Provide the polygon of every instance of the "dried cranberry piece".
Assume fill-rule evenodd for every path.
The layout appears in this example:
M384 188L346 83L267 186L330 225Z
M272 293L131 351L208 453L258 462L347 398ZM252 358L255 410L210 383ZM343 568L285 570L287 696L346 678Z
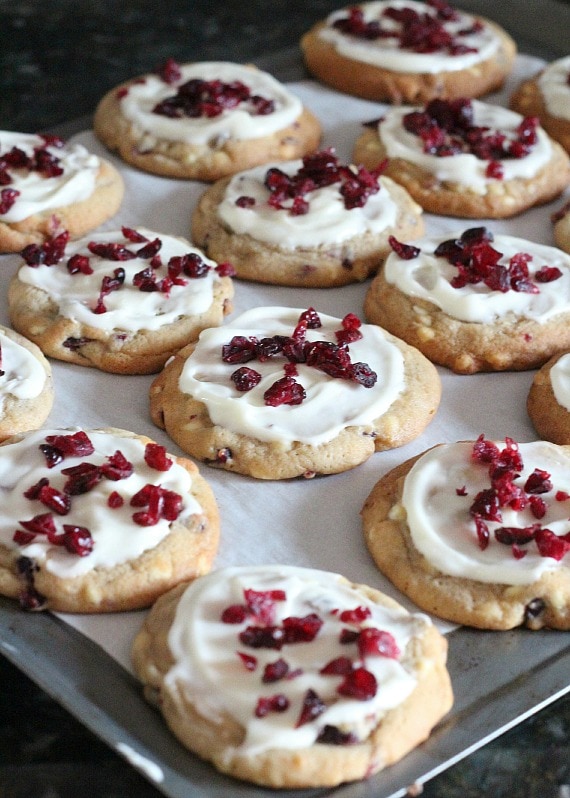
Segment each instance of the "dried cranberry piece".
M353 668L352 660L348 657L344 656L340 656L330 661L318 671L323 675L345 675L351 672Z
M138 230L126 226L122 226L121 229L123 236L133 243L144 243L148 241L148 238L142 234Z
M393 635L389 632L372 627L366 627L360 631L357 643L360 656L363 659L368 656L381 656L396 659L400 656L400 650Z
M351 732L344 732L334 725L326 724L321 731L320 731L316 741L321 744L338 745L350 745L358 743L359 741L355 734Z
M173 84L180 80L182 76L182 72L179 64L170 56L166 61L157 67L156 72L163 81L168 84Z
M470 512L472 516L491 521L501 522L502 518L499 501L494 488L487 488L479 492L476 496L470 508Z
M92 241L88 243L89 251L98 256L104 259L114 261L125 261L136 258L136 254L127 248L122 244L114 242L98 242Z
M475 515L474 518L478 543L480 549L485 550L489 544L490 540L490 533L488 527L479 515Z
M253 369L246 367L241 367L230 374L230 378L234 383L237 390L242 392L246 392L254 388L261 380L261 374Z
M38 535L45 535L50 542L56 542L57 532L55 522L52 513L46 513L38 515L27 521L19 521L19 523L33 538Z
M107 501L108 506L112 509L118 509L124 505L124 500L122 496L116 491L112 491L109 495Z
M289 671L289 665L284 659L280 658L273 663L269 663L265 666L262 678L262 682L267 683L272 683L285 678Z
M353 670L345 676L342 682L337 688L337 692L342 695L351 698L362 701L369 700L375 696L378 688L377 680L371 672L362 667Z
M239 639L243 644L253 648L266 648L280 650L284 642L284 633L282 628L278 626L269 626L265 627L253 626L247 626L239 635Z
M288 617L283 620L284 642L290 644L305 642L311 642L317 635L323 624L322 620L316 613L311 613L303 617Z
M82 457L91 455L94 451L94 447L89 437L85 431L80 430L72 434L61 434L46 436L46 444L41 444L39 448L44 453L47 463L49 469L66 457Z
M410 260L419 256L421 250L419 248L412 245L405 244L397 240L392 234L389 238L389 244L391 248L395 253L399 257L404 260Z
M480 435L477 440L473 445L472 452L472 459L477 462L484 463L491 463L495 461L499 454L499 450L496 444L485 439L484 435Z
M63 524L64 531L63 544L68 551L79 556L87 556L93 550L94 542L90 531L86 528L81 526Z
M248 612L256 617L259 622L263 624L269 625L273 624L276 608L275 604L286 600L286 593L282 590L277 589L273 590L259 591L249 588L244 590L244 598Z
M61 492L49 485L43 485L40 490L38 496L39 501L47 507L60 515L67 515L71 507L71 502L69 496Z
M242 652L235 652L241 660L244 666L248 671L252 671L256 670L258 662L256 657Z
M148 442L145 447L144 456L145 463L150 467L156 470L163 472L168 471L173 464L173 460L167 456L166 448L158 443Z
M77 274L79 273L87 275L92 274L93 270L90 264L89 259L87 256L77 253L67 260L67 268L70 274Z
M224 623L229 624L240 624L245 621L249 614L247 608L243 605L236 604L226 607L222 612L220 620Z
M533 472L530 474L525 483L524 489L527 493L536 494L540 494L548 492L554 488L549 473L541 469L535 468Z
M342 622L347 623L360 624L371 617L371 611L369 607L359 606L352 610L345 610L340 613L339 618Z
M326 709L326 705L314 690L308 689L304 695L302 707L301 711L296 723L296 728L297 728L315 719L323 713Z
M251 208L255 206L256 202L254 198L250 196L239 196L235 202L236 205L241 208Z
M528 527L521 528L513 527L498 527L494 532L496 540L501 543L507 545L513 545L511 544L522 545L528 543L534 539L540 527L537 523Z
M20 191L13 189L7 188L3 188L0 192L0 215L8 214L7 213L13 206L20 195Z
M289 699L283 694L277 694L270 697L263 697L259 698L254 712L255 716L259 718L264 717L271 712L283 712L287 710L289 706Z
M175 521L182 508L182 498L175 492L163 488L159 485L147 484L131 498L130 505L134 507L147 507L146 511L135 512L132 517L139 526L152 526L158 523L162 518L168 521Z
M96 465L85 462L75 466L62 469L62 473L69 477L65 484L63 489L66 494L71 495L80 495L88 492L94 488L100 481L102 477L100 470Z
M270 406L278 406L283 404L292 405L300 404L306 397L305 388L292 377L286 376L273 383L264 393L264 404Z
M250 338L243 336L234 336L229 343L222 346L222 361L232 364L245 363L256 358L257 354L257 341L254 337Z
M566 537L558 536L553 532L546 528L539 528L536 532L534 539L540 555L544 557L549 557L559 561L570 551L570 540L567 540Z
M349 629L342 629L339 635L339 643L342 645L347 645L355 642L358 640L359 632L355 630Z
M107 457L107 462L102 463L99 467L100 474L109 480L116 481L128 478L134 471L133 465L127 459L121 451L117 450L113 455Z

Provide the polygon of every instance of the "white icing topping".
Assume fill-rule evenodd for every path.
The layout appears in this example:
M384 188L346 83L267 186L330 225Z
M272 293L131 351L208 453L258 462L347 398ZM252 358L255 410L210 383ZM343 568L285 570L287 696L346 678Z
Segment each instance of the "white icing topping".
M261 381L251 391L239 392L229 377L239 366L222 362L222 345L230 342L233 336L254 336L259 339L276 335L291 336L302 310L276 307L261 307L248 311L218 330L211 328L202 332L195 350L185 363L179 379L179 389L205 404L212 421L233 431L265 441L280 441L288 444L298 441L316 445L334 439L345 427L369 424L384 414L405 388L404 357L398 348L387 340L385 332L375 325L362 325L363 338L349 345L351 361L367 363L377 374L378 378L374 387L366 388L354 382L330 377L315 368L299 363L297 381L303 385L307 395L301 404L272 407L264 405L263 394L274 382L284 376L283 366L286 361L282 356L261 362L257 360L245 364L263 375ZM341 329L341 320L319 313L322 325L319 329L307 330L307 341L327 340L336 343L335 331Z
M493 57L499 48L500 39L496 32L487 25L483 25L481 30L457 38L466 48L472 48L476 51L451 56L443 51L431 53L421 53L408 49L401 49L397 38L360 39L343 33L331 26L337 19L346 17L346 9L332 13L326 20L326 25L320 32L321 37L334 45L339 53L348 58L397 72L412 73L433 73L463 70ZM436 10L425 3L395 0L381 1L356 4L363 11L365 22L379 20L386 8L412 8L422 15L427 14L434 17ZM470 30L475 22L474 17L458 11L457 20L444 21L444 28L455 37L461 31ZM382 22L382 29L400 31L400 24L385 17Z
M528 264L530 279L544 265L560 268L562 274L558 279L545 283L537 283L538 293L509 290L505 292L492 290L482 283L453 288L450 281L457 275L457 269L444 258L435 256L434 251L442 241L460 237L452 234L433 238L426 238L413 243L421 249L419 257L405 261L392 252L385 262L385 276L387 281L409 296L424 299L436 305L451 317L467 322L492 323L511 314L541 323L570 310L570 256L557 248L536 244L527 240L505 235L495 235L492 247L503 255L498 263L507 265L512 256L519 253L529 253L533 258Z
M389 158L401 158L418 166L433 175L440 182L447 182L461 185L478 194L485 194L491 185L515 179L529 179L535 176L548 162L552 156L552 146L549 137L540 126L536 128L537 142L524 157L499 159L503 175L500 179L489 177L485 174L489 161L478 158L472 153L460 153L441 158L423 151L423 143L420 137L406 130L403 125L403 117L412 110L423 110L398 107L389 109L384 118L378 125L378 134ZM505 134L510 139L516 139L518 127L523 120L521 115L513 111L472 99L475 126L482 127Z
M416 548L443 573L488 583L520 585L533 583L545 572L569 566L568 554L561 560L540 556L534 542L525 547L528 553L521 559L514 558L510 545L501 544L494 539L493 530L499 526L524 528L538 522L528 506L522 512L506 507L501 509L502 522L485 521L492 533L488 547L482 550L478 544L474 520L468 511L478 492L490 487L488 464L475 463L471 457L472 443L462 442L440 446L429 451L420 458L405 479L402 500L407 522ZM568 501L556 501L554 496L557 491L570 492L570 459L563 449L543 440L518 445L525 467L515 484L523 487L529 474L536 468L547 471L551 475L553 490L541 495L549 507L540 524L560 536L570 532ZM496 442L501 450L505 443Z
M545 68L538 78L538 85L543 97L546 108L549 114L555 117L567 120L570 120L570 86L569 82L570 70L570 55L553 62Z
M270 135L292 124L302 114L302 105L300 100L268 73L243 65L226 62L203 62L181 65L181 78L172 84L165 83L158 75L151 74L144 77L144 81L131 84L126 95L120 99L122 113L143 132L168 141L182 141L190 144L220 146L228 139L243 140L254 139ZM153 112L153 108L160 102L176 94L178 87L192 79L199 79L207 81L218 80L227 83L241 80L255 94L274 101L275 107L272 113L264 115L252 113L247 104L243 103L232 109L225 109L219 116L190 118L186 116L174 119Z
M4 154L16 147L21 150L29 157L33 156L36 148L45 149L60 160L59 166L65 171L59 176L48 177L37 171L21 168L8 167L7 171L11 178L11 183L5 187L21 193L6 213L0 215L0 221L8 223L19 222L35 214L70 205L85 200L93 193L101 162L97 156L91 153L82 144L65 144L61 147L50 145L39 135L0 131L0 154Z
M131 283L135 275L150 266L150 260L140 258L118 261L92 254L87 247L90 242L116 242L136 253L145 243L132 243L119 231L98 233L67 244L64 258L54 266L42 265L38 267L22 266L18 273L19 280L39 288L48 293L58 307L60 315L77 321L82 324L108 331L116 329L134 332L141 330L158 330L182 317L203 313L211 307L215 283L221 279L215 270L216 264L183 239L156 233L143 227L136 230L151 241L158 237L162 243L159 253L163 266L153 270L158 281L166 277L168 260L195 252L210 268L205 276L198 278L186 278L186 285L173 285L168 293L160 291L141 291ZM117 267L125 270L125 279L122 286L104 297L105 313L94 313L104 276L112 276ZM93 274L69 274L66 263L73 254L88 255Z
M45 385L47 376L44 367L30 351L0 331L1 363L1 369L4 373L0 375L0 408L6 397L11 396L19 400L32 399L40 395Z
M422 632L429 621L422 615L411 615L401 608L386 608L374 603L336 574L290 566L251 566L221 569L193 582L180 599L168 639L175 662L164 681L168 689L185 695L208 718L218 718L222 713L231 715L245 728L245 738L239 747L239 753L251 753L274 748L305 748L311 746L325 725L333 725L364 740L386 711L402 703L415 686L417 676L398 659L380 656L367 656L364 665L377 678L378 690L374 697L364 701L341 697L336 691L343 677L319 674L319 669L336 657L345 656L359 662L355 643L339 645L339 634L342 629L360 627L341 622L333 610L352 610L364 606L372 614L362 625L390 632L402 653L410 639ZM281 650L248 647L239 641L238 634L253 622L250 617L242 624L220 623L221 613L231 604L244 604L244 589L285 591L285 600L275 602L275 626L287 617L304 617L315 612L324 622L314 641L283 645ZM328 707L319 717L295 729L308 688L314 690ZM301 667L302 674L265 685L261 679L265 665L284 658L292 672ZM261 719L254 714L258 698L278 694L286 695L290 703L286 712L272 712ZM236 651L257 657L257 668L253 672L246 669Z
M191 476L183 467L175 463L165 472L152 469L144 461L144 444L138 439L89 430L88 435L95 449L93 454L85 456L68 456L61 462L48 470L45 458L39 447L49 435L72 434L75 430L43 430L27 434L22 440L3 446L0 462L0 543L22 555L42 563L42 567L62 578L71 578L86 574L96 568L110 568L138 557L144 552L158 545L169 533L171 522L162 518L153 526L140 526L132 520L133 513L140 509L129 506L130 499L147 484L159 485L182 496L181 520L201 511L200 506L191 494ZM57 529L61 530L63 524L82 526L90 530L94 543L92 551L86 557L70 553L62 546L49 543L45 536L40 535L30 544L18 546L13 540L14 531L20 527L20 522L50 511L41 501L27 499L23 493L43 478L49 478L49 484L61 492L68 478L61 470L86 462L99 465L118 450L134 465L133 475L117 481L104 478L87 493L71 496L71 511L66 515L53 514ZM108 505L108 498L115 490L125 499L122 507L111 509Z
M395 224L397 216L397 205L391 197L385 185L377 192L369 196L364 206L347 210L339 190L341 183L319 188L303 196L309 204L309 213L294 216L288 209L292 201L283 209L276 209L267 204L270 193L263 183L268 168L278 168L290 176L294 175L303 164L299 161L261 166L235 175L230 182L217 211L222 221L238 234L247 234L260 241L274 245L284 250L306 247L314 248L326 245L337 244L359 235L376 234ZM238 207L235 200L244 196L255 199L255 205L250 207Z
M570 354L565 354L560 357L549 371L551 384L556 400L559 405L570 411Z

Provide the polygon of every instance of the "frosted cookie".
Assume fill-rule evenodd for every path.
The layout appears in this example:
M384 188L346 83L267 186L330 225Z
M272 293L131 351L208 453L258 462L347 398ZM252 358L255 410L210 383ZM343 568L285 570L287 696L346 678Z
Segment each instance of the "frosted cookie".
M535 118L521 116L513 111L476 100L460 99L451 102L436 100L417 108L390 108L380 121L366 128L356 141L353 159L370 169L389 158L385 174L402 184L416 201L427 211L438 214L472 218L502 218L511 217L533 206L545 203L559 195L570 182L570 161L567 154L559 144L550 138Z
M522 82L511 97L510 104L512 108L522 114L538 117L544 129L570 153L570 55L550 63L537 75Z
M39 348L22 336L10 329L0 325L0 441L18 433L41 427L51 411L53 403L53 387L51 367Z
M170 59L156 72L129 80L106 94L97 107L94 117L94 131L104 144L128 163L143 170L163 176L211 181L247 168L274 160L286 160L300 157L318 147L321 134L320 123L295 95L269 74L253 67L229 62L203 62L179 64Z
M79 237L94 229L114 215L119 208L124 194L124 183L118 171L107 161L90 152L81 144L66 143L57 137L37 135L6 131L0 131L0 252L17 252L30 244L41 244L48 238L66 229L72 237Z
M263 479L279 479L341 472L361 464L375 452L402 445L418 436L431 420L439 404L441 385L436 370L421 354L373 325L362 325L354 314L348 314L342 320L309 310L275 307L259 307L243 314L222 328L203 331L198 341L177 353L153 382L150 393L151 417L183 450L210 465Z
M515 43L503 29L486 19L469 15L453 8L445 2L420 2L394 0L390 2L373 2L361 3L336 11L310 29L300 41L307 69L321 81L340 91L370 100L412 104L436 98L476 97L500 88L511 70L516 52Z
M379 569L405 594L421 608L453 622L486 629L504 630L516 627L570 629L570 449L542 441L520 444L507 437L504 443L488 441L481 435L477 441L442 444L392 470L378 481L364 504L362 515L365 540Z
M570 201L552 215L553 231L555 242L560 248L570 253Z
M38 345L45 354L54 358L115 373L142 374L157 372L175 351L196 338L203 328L220 324L230 310L233 293L232 270L228 264L216 264L182 238L158 234L145 228L124 228L120 231L104 232L73 242L64 233L40 246L27 247L22 253L24 262L10 283L8 297L10 317L13 327Z
M67 612L112 612L146 607L176 584L208 572L216 553L219 535L218 510L211 490L192 462L167 454L164 447L144 437L122 430L55 430L34 431L8 439L0 448L0 490L3 498L0 513L0 594L19 599L25 610L46 609Z
M420 350L433 362L464 374L485 371L525 370L539 367L555 353L570 346L570 256L558 249L504 234L494 236L486 227L468 228L452 236L426 237L412 245L392 240L393 252L387 257L383 270L373 279L365 298L364 308L367 320L381 326Z
M540 437L558 444L570 444L570 355L565 351L552 357L534 376L527 399L527 410L534 426Z
M361 281L375 273L389 250L388 239L390 235L414 238L422 234L424 228L420 208L399 185L381 175L383 166L371 171L359 167L340 164L333 150L327 150L295 161L258 167L219 181L204 192L192 216L192 240L214 259L231 262L238 277L266 283L304 287L330 287Z
M411 614L377 590L351 583L338 574L291 566L267 565L225 568L170 592L156 603L132 646L135 670L145 686L146 697L160 708L170 728L185 746L231 777L274 788L327 787L368 777L397 761L428 737L433 727L450 709L453 699L446 663L447 642L425 615Z

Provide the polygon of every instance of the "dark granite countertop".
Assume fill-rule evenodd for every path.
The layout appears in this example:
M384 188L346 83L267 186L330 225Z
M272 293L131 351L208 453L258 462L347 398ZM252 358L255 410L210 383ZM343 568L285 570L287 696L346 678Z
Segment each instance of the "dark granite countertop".
M148 71L169 56L179 60L249 60L274 70L282 79L298 76L301 67L296 42L310 24L342 4L331 0L274 0L270 3L203 0L59 0L37 3L32 0L0 0L0 128L25 131L50 130L79 117L89 117L102 94L121 80ZM160 793L7 660L0 656L0 797L8 798L108 798L158 798ZM424 788L424 798L460 798L521 796L547 798L570 798L570 696L565 696L430 781ZM484 0L461 3L462 7L494 17L514 34L524 52L551 57L567 54L570 5L550 0L492 2Z

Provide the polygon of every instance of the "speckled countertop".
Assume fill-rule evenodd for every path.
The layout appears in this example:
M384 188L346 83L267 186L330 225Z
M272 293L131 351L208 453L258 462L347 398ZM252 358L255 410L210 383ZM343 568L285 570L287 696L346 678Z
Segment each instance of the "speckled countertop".
M170 56L180 60L250 60L275 71L283 79L298 77L301 68L297 47L298 38L312 23L341 4L326 0L251 0L247 3L186 0L49 0L41 4L31 0L0 0L0 128L25 131L51 130L80 117L89 117L102 93L122 80L147 71ZM6 798L158 798L160 793L4 658L0 657L0 797ZM430 781L424 788L424 798L529 797L570 798L570 696L562 698ZM462 7L494 17L512 32L525 52L550 57L567 55L570 5L552 0L505 0L500 3L482 0L463 3Z

